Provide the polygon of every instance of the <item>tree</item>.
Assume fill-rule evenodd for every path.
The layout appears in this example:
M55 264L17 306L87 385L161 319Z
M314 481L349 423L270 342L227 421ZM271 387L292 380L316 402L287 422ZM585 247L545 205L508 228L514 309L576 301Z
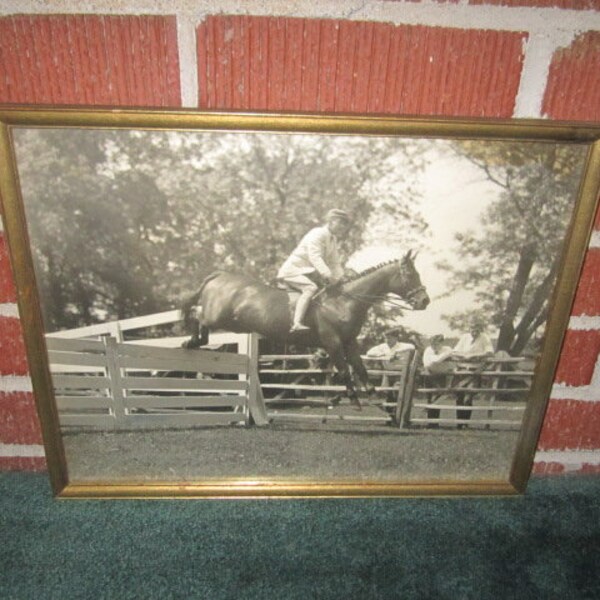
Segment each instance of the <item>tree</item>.
M443 266L452 273L451 291L470 289L475 291L479 306L478 316L485 316L499 331L497 348L516 356L522 352L533 335L545 322L548 314L550 293L555 282L565 233L573 208L585 149L579 146L538 143L486 142L455 142L454 151L480 169L487 179L497 185L502 191L483 213L480 230L464 232L456 236L461 264ZM461 313L447 318L452 325L463 324L472 314Z
M277 269L302 236L332 207L346 208L354 217L354 226L343 247L347 256L360 247L373 228L370 223L384 223L387 231L422 232L426 227L417 208L418 192L411 188L414 173L420 166L418 143L391 138L251 133L134 131L124 130L31 130L19 132L16 143L38 281L44 298L43 306L48 329L71 328L99 321L129 317L177 306L181 298L197 288L205 275L218 268L243 271L272 283Z
M94 132L93 136L84 130L58 131L22 130L16 136L22 186L38 282L43 300L44 316L48 330L76 327L104 320L127 317L147 312L155 312L160 303L154 291L155 276L149 250L165 209L165 198L151 178L133 170L114 172L106 169L106 160L114 135L109 132Z

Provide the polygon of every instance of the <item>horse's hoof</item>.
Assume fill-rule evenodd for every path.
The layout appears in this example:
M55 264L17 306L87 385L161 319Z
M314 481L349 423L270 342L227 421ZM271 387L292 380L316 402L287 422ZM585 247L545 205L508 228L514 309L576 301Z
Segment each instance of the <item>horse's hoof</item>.
M333 397L330 401L330 405L334 407L339 405L339 404L341 400L341 396L338 395L338 396Z
M201 347L200 339L196 339L196 340L192 338L192 339L182 342L181 347L185 349L196 349Z
M358 411L362 411L362 406L360 401L358 397L356 396L351 396L350 399L351 404L354 409Z

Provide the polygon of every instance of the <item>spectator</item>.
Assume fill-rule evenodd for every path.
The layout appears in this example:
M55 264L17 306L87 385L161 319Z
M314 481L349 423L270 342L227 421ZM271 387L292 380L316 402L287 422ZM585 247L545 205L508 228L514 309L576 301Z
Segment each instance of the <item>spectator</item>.
M493 354L494 350L492 342L485 332L485 325L480 321L477 320L472 322L470 332L461 336L454 349L454 354L467 358L475 358Z
M444 340L444 336L440 334L433 336L430 341L430 345L424 350L423 357L424 375L427 381L426 386L430 387L444 389L447 385L447 379L446 374L450 373L455 367L455 363L451 359L453 352L452 348L443 344ZM427 393L427 403L432 404L445 394L441 392L439 393ZM428 419L438 419L440 415L440 409L428 409L426 414ZM438 424L430 423L428 428L437 428Z
M430 345L425 350L423 356L423 365L428 372L432 374L446 373L453 368L453 364L449 360L453 354L453 350L451 347L443 345L444 340L444 336L440 334L433 336L430 341Z
M366 356L370 358L375 358L392 363L400 361L406 366L416 348L415 344L401 340L409 337L406 331L401 326L384 332L385 342L373 347L367 351ZM401 386L404 382L403 378L387 374L383 376L382 385L396 388L395 391L389 390L386 393L387 401L391 403L395 402ZM395 368L395 365L390 365L390 368Z
M493 355L494 351L492 342L485 332L485 324L479 320L474 320L471 325L470 333L464 334L459 340L454 349L454 356L460 358L475 359ZM456 394L456 402L457 406L473 406L473 393L465 392L460 392ZM479 378L475 376L476 369L473 376L469 376L458 383L459 387L467 388L476 386ZM457 418L460 420L470 420L472 415L472 410L457 410ZM457 427L462 430L467 424L461 423Z
M366 356L370 358L377 358L388 361L397 360L403 353L416 350L413 343L401 341L401 337L407 337L404 328L395 328L385 332L384 336L385 342L373 347L367 351Z

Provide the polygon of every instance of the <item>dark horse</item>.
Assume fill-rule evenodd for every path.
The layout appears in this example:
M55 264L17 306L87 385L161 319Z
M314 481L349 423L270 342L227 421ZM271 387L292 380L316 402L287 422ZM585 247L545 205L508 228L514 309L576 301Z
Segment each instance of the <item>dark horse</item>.
M414 256L409 251L403 258L382 264L352 276L335 285L328 287L314 298L306 314L305 322L311 329L291 333L291 313L288 293L284 290L268 286L249 276L221 271L214 272L205 279L200 288L185 304L182 310L184 322L193 336L185 347L197 347L207 343L209 330L223 329L241 333L258 333L268 338L296 345L321 347L329 354L353 404L360 406L348 365L350 365L362 384L371 394L374 390L369 382L356 339L366 319L369 309L376 303L384 300L388 294L394 294L402 298L413 310L424 310L430 301L414 264ZM192 315L197 304L202 306L201 322Z

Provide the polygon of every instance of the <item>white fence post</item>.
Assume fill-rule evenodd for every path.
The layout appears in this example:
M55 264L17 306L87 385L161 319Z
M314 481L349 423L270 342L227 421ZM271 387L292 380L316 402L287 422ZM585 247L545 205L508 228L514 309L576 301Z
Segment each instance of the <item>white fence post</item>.
M248 334L248 341L248 404L250 413L255 425L260 426L267 425L269 422L259 377L258 365L259 353L259 336L256 334Z
M105 337L104 342L106 349L107 369L110 380L110 391L113 401L113 408L115 416L115 424L117 428L123 425L126 416L123 387L122 382L121 371L119 364L117 350L117 340L112 337Z

